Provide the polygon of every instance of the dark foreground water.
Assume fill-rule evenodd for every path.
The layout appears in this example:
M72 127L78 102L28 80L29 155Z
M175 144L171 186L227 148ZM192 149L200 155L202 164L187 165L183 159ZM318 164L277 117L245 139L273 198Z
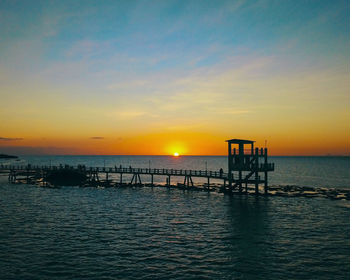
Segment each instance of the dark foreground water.
M331 201L324 199L265 197L231 197L213 193L189 192L156 188L130 189L105 189L66 187L59 189L50 189L2 183L0 187L0 263L1 279L224 279L350 279L350 203L345 201Z
M0 279L350 279L350 201L334 201L323 199L239 196L232 197L214 193L190 192L160 188L122 189L106 189L67 187L51 189L25 185L9 185L4 177L0 177ZM148 160L143 159L143 164L148 165Z

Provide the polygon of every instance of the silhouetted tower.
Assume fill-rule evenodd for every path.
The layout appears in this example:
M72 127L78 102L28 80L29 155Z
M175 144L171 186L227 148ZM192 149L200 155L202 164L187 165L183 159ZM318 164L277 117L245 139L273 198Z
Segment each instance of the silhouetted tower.
M268 172L274 170L274 164L267 161L267 148L264 149L254 148L254 142L256 141L237 139L226 140L228 143L228 171L229 191L233 191L237 186L240 193L243 191L243 183L245 186L246 193L248 184L254 184L256 194L259 194L259 184L264 184L266 194L268 191ZM263 179L259 175L260 171L264 174Z

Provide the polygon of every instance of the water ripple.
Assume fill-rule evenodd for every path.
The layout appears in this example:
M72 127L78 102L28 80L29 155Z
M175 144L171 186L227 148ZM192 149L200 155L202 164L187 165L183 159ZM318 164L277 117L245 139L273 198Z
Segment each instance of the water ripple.
M21 185L14 186L0 181L0 263L1 279L187 279L349 279L350 263L350 208L342 206L340 202L299 198L293 199L277 198L233 197L157 189L83 189L77 188L43 189Z

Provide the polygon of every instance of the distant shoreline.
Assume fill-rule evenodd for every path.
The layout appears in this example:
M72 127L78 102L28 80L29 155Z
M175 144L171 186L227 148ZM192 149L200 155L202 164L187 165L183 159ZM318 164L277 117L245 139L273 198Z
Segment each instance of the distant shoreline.
M17 156L4 154L0 154L0 159L14 159L19 157Z

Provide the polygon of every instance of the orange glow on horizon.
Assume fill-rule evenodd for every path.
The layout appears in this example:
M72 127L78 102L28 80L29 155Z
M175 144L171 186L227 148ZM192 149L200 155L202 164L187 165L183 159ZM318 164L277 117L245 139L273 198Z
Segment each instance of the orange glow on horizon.
M21 155L25 154L74 155L168 155L175 156L176 152L179 156L188 155L227 155L227 143L224 141L230 138L237 138L255 140L255 147L263 148L266 140L269 155L293 156L304 155L350 155L350 148L346 137L342 138L335 138L328 139L321 137L317 138L313 138L308 135L301 137L286 135L272 135L266 139L265 137L257 134L251 135L242 134L225 135L219 133L213 134L181 131L179 132L171 132L142 134L123 137L119 135L107 134L103 134L99 137L79 136L81 137L66 137L62 136L33 138L27 137L21 138L22 135L10 135L14 138L4 141L0 141L0 153L16 154Z

